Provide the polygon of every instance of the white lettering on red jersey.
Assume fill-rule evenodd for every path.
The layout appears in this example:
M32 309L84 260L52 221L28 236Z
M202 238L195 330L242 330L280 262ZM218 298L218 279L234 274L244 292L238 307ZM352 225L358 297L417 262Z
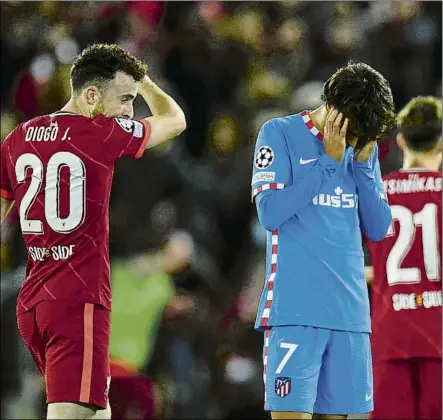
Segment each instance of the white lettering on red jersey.
M372 318L374 357L380 359L396 359L430 357L442 357L442 273L441 260L442 232L442 176L440 172L417 169L396 171L384 177L383 181L392 212L393 221L385 239L377 243L367 241L374 270L374 281L372 285Z

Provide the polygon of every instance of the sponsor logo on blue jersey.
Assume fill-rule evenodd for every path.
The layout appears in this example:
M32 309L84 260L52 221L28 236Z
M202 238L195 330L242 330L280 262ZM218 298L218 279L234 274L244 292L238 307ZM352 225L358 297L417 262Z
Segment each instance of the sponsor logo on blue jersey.
M322 193L317 195L313 198L313 204L316 205L329 207L342 208L358 208L358 198L357 194L343 193L342 187L338 186L334 191L336 195L326 194Z

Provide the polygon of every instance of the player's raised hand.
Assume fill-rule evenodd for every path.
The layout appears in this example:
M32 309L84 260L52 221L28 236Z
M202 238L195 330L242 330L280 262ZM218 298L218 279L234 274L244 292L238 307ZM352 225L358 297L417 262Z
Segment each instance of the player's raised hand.
M146 74L141 82L140 87L141 90L148 90L152 88L154 84L154 83L150 77Z
M377 142L375 141L370 141L362 148L354 154L354 159L359 162L363 162L367 161L372 154L372 153Z
M324 132L324 152L340 163L342 160L344 155L346 144L346 135L348 124L348 120L346 117L342 123L343 114L335 109L331 109L331 110L327 117Z

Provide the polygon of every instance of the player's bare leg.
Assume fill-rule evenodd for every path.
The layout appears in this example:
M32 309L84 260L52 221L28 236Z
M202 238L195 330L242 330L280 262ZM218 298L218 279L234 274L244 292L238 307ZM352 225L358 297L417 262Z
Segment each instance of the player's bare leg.
M96 411L91 405L79 403L66 402L62 402L58 403L52 403L48 404L47 417L48 420L69 419L90 419L94 415Z
M67 403L48 403L47 420L59 420L63 419L82 420L89 420L96 419L111 420L111 411L109 403L106 409L97 410L97 407L89 404L65 402Z
M314 414L313 417L314 420L345 420L347 419L347 415L336 415L318 414Z
M312 419L312 415L311 413L299 412L271 412L271 416L273 420L310 420Z

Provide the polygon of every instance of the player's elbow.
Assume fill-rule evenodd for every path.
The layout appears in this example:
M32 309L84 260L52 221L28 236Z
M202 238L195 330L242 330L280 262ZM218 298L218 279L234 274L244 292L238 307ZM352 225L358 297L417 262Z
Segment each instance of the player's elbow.
M186 130L187 126L186 118L184 113L185 112L181 111L174 116L171 122L171 123L173 127L173 137L175 137L179 135Z
M268 202L267 197L259 197L262 199L257 200L257 206L258 218L260 222L264 229L271 232L279 228L279 224L275 217L275 215L268 206Z
M376 243L381 241L385 238L386 234L374 233L366 233L368 237L372 242Z
M181 114L177 116L176 122L176 126L177 136L186 130L187 126L186 118L183 112Z
M365 235L373 242L379 242L386 238L386 234L388 233L389 225L385 228L385 226L379 225L380 226L375 226L370 229L366 229Z
M279 226L270 218L266 215L262 214L260 214L260 212L258 217L260 222L264 229L271 232L278 228Z
M390 224L391 224L391 218L385 220L372 229L367 229L366 234L369 239L373 242L379 242L383 240L386 236L388 232Z
M166 139L174 138L178 136L186 130L186 120L185 116L183 112L182 112L170 117L169 117L167 121L165 119L165 135Z
M149 142L147 148L149 149L155 147L160 144L166 141L176 137L182 133L186 128L186 119L184 114L181 112L174 115L155 115L147 118L150 128Z

